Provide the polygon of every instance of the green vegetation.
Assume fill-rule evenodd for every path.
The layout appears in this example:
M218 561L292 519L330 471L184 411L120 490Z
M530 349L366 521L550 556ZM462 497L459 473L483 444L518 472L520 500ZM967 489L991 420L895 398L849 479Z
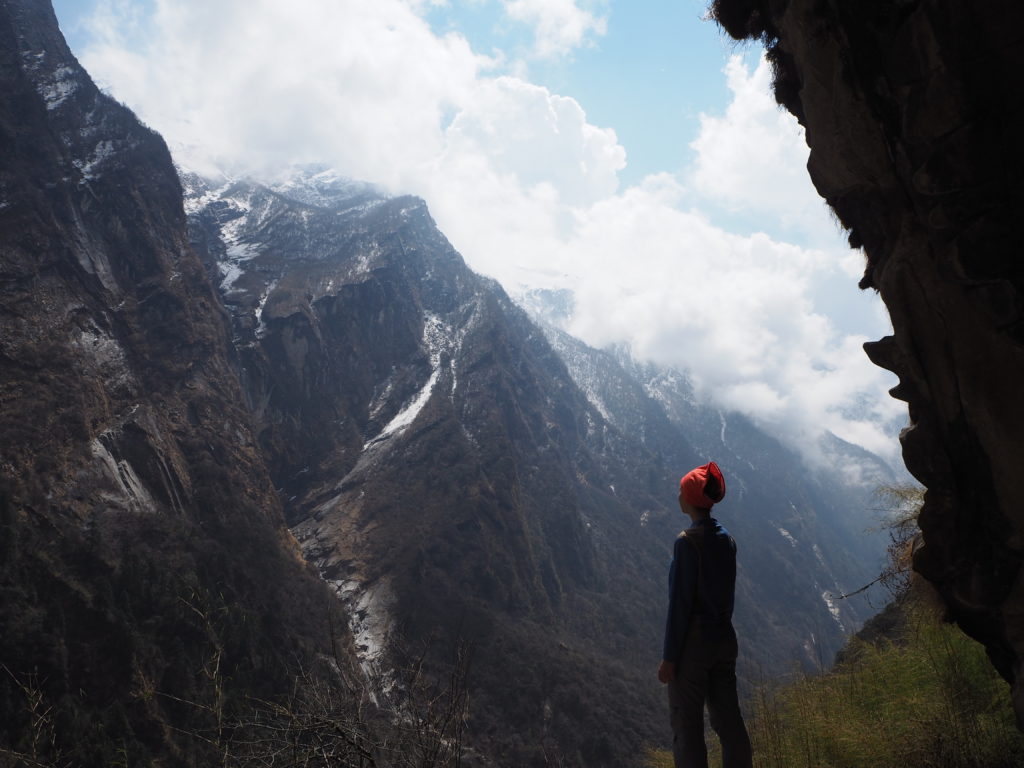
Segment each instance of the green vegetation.
M910 768L1010 768L1024 764L1024 737L1015 726L1006 683L999 677L986 658L983 648L954 626L942 623L933 611L919 605L908 609L901 636L895 641L885 640L876 646L856 639L851 644L850 659L826 675L805 678L774 690L762 687L756 696L748 723L755 752L754 765L760 768ZM669 754L652 751L648 764L654 768L673 765ZM718 764L716 739L709 738L710 765Z
M894 594L894 601L847 645L830 673L806 677L785 685L761 685L746 708L756 768L1011 768L1024 764L1024 736L1016 728L1007 685L989 663L983 648L956 627L944 622L928 587L909 578L909 555L916 528L915 514L920 502L920 490L913 488L882 488L880 496L895 505L891 526L890 564L879 578ZM652 749L646 763L652 768L672 768L671 754ZM709 765L721 764L717 741L709 732Z
M760 766L789 767L931 766L992 768L1018 766L1024 761L1024 739L1015 727L1006 684L996 675L982 648L955 627L940 622L929 611L912 608L900 642L885 641L879 646L861 644L851 661L826 676L804 680L773 693L764 692L756 704L753 726Z

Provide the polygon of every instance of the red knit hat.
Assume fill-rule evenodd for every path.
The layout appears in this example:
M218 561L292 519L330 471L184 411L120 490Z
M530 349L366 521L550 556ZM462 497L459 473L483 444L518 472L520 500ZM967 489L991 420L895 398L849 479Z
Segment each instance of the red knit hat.
M680 493L684 501L697 508L709 508L724 498L726 488L723 474L715 462L711 461L707 464L693 469L680 479Z

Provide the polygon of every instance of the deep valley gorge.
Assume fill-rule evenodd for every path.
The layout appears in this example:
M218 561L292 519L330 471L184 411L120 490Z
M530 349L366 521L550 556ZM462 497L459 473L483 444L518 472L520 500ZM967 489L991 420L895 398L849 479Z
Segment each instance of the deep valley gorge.
M341 733L335 765L635 766L669 738L658 665L672 543L684 522L675 501L681 472L714 458L729 478L721 519L740 543L736 606L741 692L769 678L827 669L852 634L883 606L877 591L850 596L879 576L889 538L875 515L876 490L905 480L885 460L826 432L815 464L749 418L707 402L685 371L636 360L627 348L592 349L560 327L571 296L547 291L512 297L495 281L472 271L437 226L424 201L343 177L325 165L296 165L275 176L207 174L176 164L162 137L96 86L68 48L48 1L4 0L0 13L0 765L267 765L268 750L315 741L315 722ZM980 642L1013 690L1021 722L1020 472L1020 269L1010 242L1020 156L1014 130L1023 115L1019 77L989 83L975 68L1008 69L1023 48L1008 26L982 23L964 2L875 2L855 12L840 2L717 0L712 13L733 37L761 39L774 53L777 99L807 126L812 178L868 260L863 286L879 290L893 317L895 335L867 346L870 359L901 376L894 395L910 404L910 426L902 436L908 470L928 488L914 568L937 587L955 621ZM992 57L949 54L957 18ZM929 111L937 88L959 95L948 109Z

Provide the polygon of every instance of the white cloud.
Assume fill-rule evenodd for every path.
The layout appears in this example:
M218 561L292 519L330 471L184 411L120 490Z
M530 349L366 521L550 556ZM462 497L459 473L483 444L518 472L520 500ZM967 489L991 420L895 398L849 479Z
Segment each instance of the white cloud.
M584 339L598 345L625 341L640 357L690 369L703 393L724 406L745 412L790 441L813 452L811 439L824 428L891 458L895 447L890 433L878 425L898 416L901 406L879 394L891 385L890 376L866 361L859 346L869 337L839 333L814 300L816 284L833 276L839 266L824 253L774 241L765 235L735 236L718 229L698 214L676 208L672 186L666 179L655 179L597 204L580 216L578 228L561 263L575 269L564 282L576 287L577 311L570 328ZM875 412L853 413L843 407L867 394Z
M494 173L511 175L522 188L530 189L542 184L550 184L563 203L582 204L599 200L615 192L618 185L617 173L625 166L625 152L617 142L614 131L589 125L582 107L573 99L552 94L546 89L512 77L480 80L475 90L447 130L442 164L470 156L484 158Z
M511 19L533 26L534 32L534 55L540 58L554 58L568 54L588 41L590 35L601 36L606 33L607 19L580 7L575 0L502 0L507 14Z
M686 191L669 174L647 178L643 184L583 205L568 205L554 185L520 186L512 176L494 173L478 155L472 165L450 164L442 176L444 188L431 192L433 210L444 231L476 268L494 275L513 291L534 287L570 288L576 296L576 310L567 329L595 347L626 342L638 357L691 370L702 393L724 407L743 411L812 456L816 454L815 437L825 429L894 460L896 448L889 424L903 413L900 404L884 396L892 377L868 362L859 345L887 331L882 316L861 317L862 334L842 333L824 313L830 305L818 297L824 284L843 280L852 292L855 285L832 254L776 241L763 234L740 236L723 231L698 212L679 208ZM870 405L854 411L849 405L859 401Z
M764 63L751 72L734 59L727 70L734 100L722 117L704 116L690 186L669 173L648 177L640 185L620 190L617 176L627 158L613 131L590 124L579 102L518 78L497 75L495 61L476 55L462 35L435 35L422 16L428 0L294 0L286 6L274 0L158 0L152 17L131 19L112 5L97 20L95 43L81 56L88 69L165 136L188 163L270 172L294 162L328 162L347 175L424 196L441 228L474 268L496 277L513 292L524 287L569 287L578 298L570 329L592 345L626 342L640 357L691 369L704 392L722 405L742 410L803 447L823 429L893 458L896 444L881 425L901 410L883 394L892 378L869 363L858 346L886 330L877 299L856 294L853 264L832 232L829 250L796 246L765 234L730 234L703 212L707 201L784 220L792 233L828 233L831 225L806 179L803 138L769 101ZM600 31L574 3L514 1L508 9L539 25L563 15L572 41ZM855 299L835 298L842 289Z
M703 198L721 205L731 211L753 216L757 222L789 233L814 238L818 243L836 242L838 227L827 213L826 205L811 185L806 169L809 150L805 142L803 129L791 114L778 107L770 91L771 68L763 55L753 72L749 71L741 56L733 55L724 69L733 98L724 115L702 114L700 132L690 146L697 154L690 181Z
M120 14L108 13L99 19L98 42L86 50L82 62L147 121L169 137L190 162L271 169L294 162L329 160L353 175L394 187L406 186L443 148L443 118L465 101L489 60L474 54L461 35L436 36L411 5L400 0L336 0L293 0L286 4L270 0L219 0L215 3L157 0L153 14L143 30L122 28Z

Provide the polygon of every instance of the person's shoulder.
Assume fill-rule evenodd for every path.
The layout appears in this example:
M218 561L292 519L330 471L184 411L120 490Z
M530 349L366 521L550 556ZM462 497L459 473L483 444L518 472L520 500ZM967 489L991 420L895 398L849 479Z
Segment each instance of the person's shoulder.
M703 538L706 532L706 526L702 525L693 525L680 532L677 539L686 539L692 542L699 539Z
M685 551L689 551L698 545L697 538L701 533L695 533L693 528L682 530L678 535L674 543L674 548L677 552L681 550Z
M724 525L716 519L714 522L714 531L716 536L731 541L735 546L735 539Z

